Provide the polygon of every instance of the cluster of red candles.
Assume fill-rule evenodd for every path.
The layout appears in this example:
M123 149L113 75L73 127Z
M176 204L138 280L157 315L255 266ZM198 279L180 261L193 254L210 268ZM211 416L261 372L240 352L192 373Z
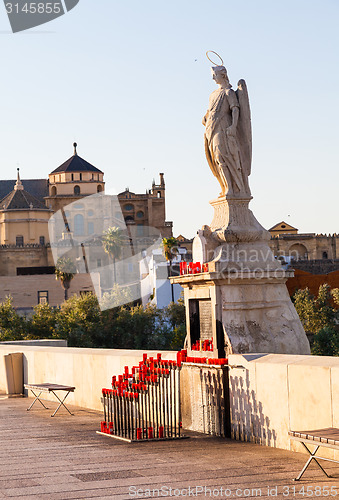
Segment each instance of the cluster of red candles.
M225 365L229 361L225 358L188 357L185 349L177 352L177 360L163 360L160 353L154 358L144 354L141 362L130 370L125 366L123 375L112 376L112 388L102 388L104 412L104 419L101 423L101 432L132 441L180 438L182 425L180 414L180 370L183 362L196 363L201 363L209 365ZM205 344L206 348L212 344L209 340Z
M227 365L228 363L228 359L226 358L216 358L198 357L187 357L185 362L192 363L197 363L211 365Z
M191 274L195 274L204 272L208 272L208 263L201 264L200 262L195 262L197 263L191 262L180 262L180 275Z
M183 350L177 353L177 360L163 360L160 352L156 358L143 355L143 359L138 366L134 366L131 371L125 366L123 375L112 376L112 389L102 388L104 411L104 419L101 423L101 432L132 440L168 439L180 437L181 422L180 417L179 393L180 387L179 373L182 361L186 359L187 351Z
M194 351L213 351L213 340L211 339L209 340L203 340L205 341L198 340L192 345L191 349Z

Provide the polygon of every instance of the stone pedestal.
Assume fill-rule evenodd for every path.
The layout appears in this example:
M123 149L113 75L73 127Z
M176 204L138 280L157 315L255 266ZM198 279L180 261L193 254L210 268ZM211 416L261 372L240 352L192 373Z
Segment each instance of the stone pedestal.
M288 277L293 276L293 271L284 271L283 269L267 270L259 268L253 270L233 269L218 270L218 263L211 262L209 266L209 272L172 278L173 283L180 283L184 288L187 328L188 337L191 341L190 347L199 337L198 327L200 314L200 304L208 304L211 309L210 336L213 340L214 348L213 356L223 357L229 354L258 353L310 354L310 348L309 343L299 318L290 298L285 284ZM211 353L196 353L189 350L188 355L208 355Z
M171 278L173 283L179 283L184 287L189 347L199 340L213 339L214 351L213 356L223 357L229 354L258 353L310 354L310 346L299 318L290 298L285 284L287 279L293 276L293 270L284 271L279 260L275 259L269 247L270 234L258 222L248 207L250 199L225 196L211 202L215 211L213 220L210 226L204 226L195 239L193 245L193 258L195 262L208 263L208 272ZM210 315L205 314L210 309Z
M248 197L248 198L225 195L209 202L214 209L214 216L209 228L212 237L216 242L239 243L239 242L266 241L270 240L270 234L260 224L256 219L248 206L252 198ZM205 227L208 233L208 226Z

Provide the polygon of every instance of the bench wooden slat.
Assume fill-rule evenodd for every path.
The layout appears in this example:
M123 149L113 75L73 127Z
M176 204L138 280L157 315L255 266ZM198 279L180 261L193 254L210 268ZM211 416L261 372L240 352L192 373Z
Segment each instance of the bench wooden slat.
M25 389L32 389L39 390L43 392L60 391L65 391L74 392L75 388L76 387L70 386L66 386L58 384L48 383L44 383L40 384L24 384Z

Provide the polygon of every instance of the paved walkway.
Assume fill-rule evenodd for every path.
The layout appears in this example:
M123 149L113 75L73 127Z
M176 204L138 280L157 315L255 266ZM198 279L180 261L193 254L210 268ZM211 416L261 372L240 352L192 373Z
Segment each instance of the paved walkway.
M101 419L101 413L72 408L76 416L70 416L62 408L54 418L50 417L51 412L38 407L38 402L30 412L25 411L30 400L22 398L6 399L0 398L0 498L41 499L80 499L183 498L189 494L204 498L300 498L311 497L326 498L326 486L335 487L327 498L339 497L339 466L333 463L326 466L336 475L337 479L327 479L313 465L306 473L306 479L296 483L291 480L304 464L306 455L251 444L216 438L201 436L179 441L150 443L127 444L95 434Z

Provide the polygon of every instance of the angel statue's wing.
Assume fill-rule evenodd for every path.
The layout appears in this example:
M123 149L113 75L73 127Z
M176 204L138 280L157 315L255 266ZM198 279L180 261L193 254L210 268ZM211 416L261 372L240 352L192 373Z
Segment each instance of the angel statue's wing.
M251 116L248 93L246 84L245 80L241 79L238 83L238 88L236 91L240 107L240 111L238 125L238 130L237 134L240 146L240 150L242 165L245 173L249 176L251 172L252 150Z

